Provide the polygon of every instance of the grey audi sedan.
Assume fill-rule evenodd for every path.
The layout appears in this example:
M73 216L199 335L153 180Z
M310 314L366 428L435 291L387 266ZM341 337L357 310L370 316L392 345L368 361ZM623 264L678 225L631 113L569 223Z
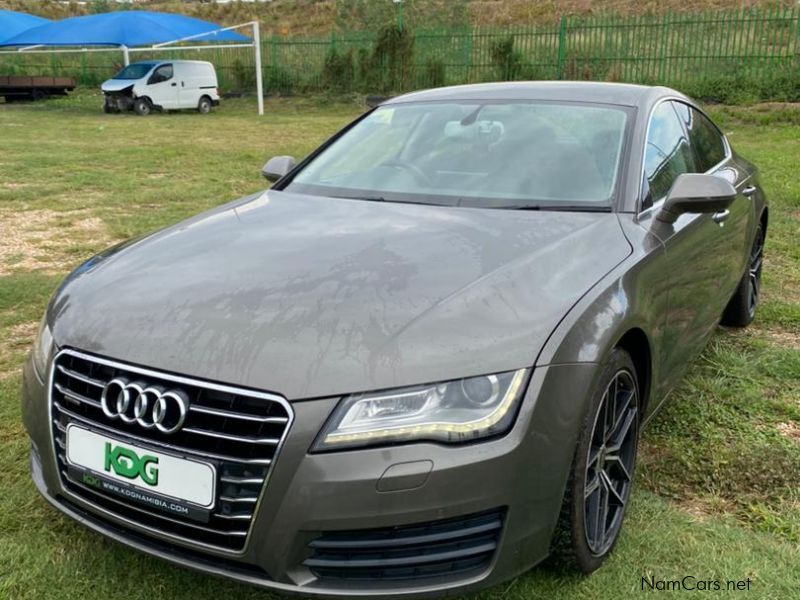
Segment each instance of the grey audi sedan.
M50 302L24 373L23 419L31 440L31 475L46 501L94 531L170 562L279 591L324 596L433 596L471 591L517 576L553 553L585 574L598 568L615 546L630 498L640 433L720 323L745 327L756 315L768 214L755 167L733 151L727 139L696 103L672 89L618 84L553 82L469 85L412 93L388 101L351 123L297 165L291 157L272 158L262 171L274 186L155 233L120 244L86 261L65 280Z

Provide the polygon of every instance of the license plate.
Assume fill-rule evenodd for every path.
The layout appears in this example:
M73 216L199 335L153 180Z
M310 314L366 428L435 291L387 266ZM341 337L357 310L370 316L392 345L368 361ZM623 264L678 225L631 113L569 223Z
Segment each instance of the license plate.
M101 491L126 498L131 501L198 520L208 521L208 512L214 506L216 474L214 465L177 457L143 448L70 424L67 429L66 456L71 471L78 471L81 483L90 485Z

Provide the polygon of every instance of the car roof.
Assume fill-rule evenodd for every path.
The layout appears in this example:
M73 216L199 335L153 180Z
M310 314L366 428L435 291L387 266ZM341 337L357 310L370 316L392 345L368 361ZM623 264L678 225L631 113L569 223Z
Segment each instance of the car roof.
M164 64L183 64L206 65L211 65L211 63L207 61L184 60L172 59L163 59L161 60L153 60L141 61L131 64L142 65L151 65L149 66Z
M492 101L515 100L544 100L603 103L625 106L641 107L649 105L663 97L675 97L688 99L682 94L667 87L603 82L573 81L527 81L517 82L485 83L445 87L409 93L386 101L385 105L409 102L440 101L459 101L482 100Z

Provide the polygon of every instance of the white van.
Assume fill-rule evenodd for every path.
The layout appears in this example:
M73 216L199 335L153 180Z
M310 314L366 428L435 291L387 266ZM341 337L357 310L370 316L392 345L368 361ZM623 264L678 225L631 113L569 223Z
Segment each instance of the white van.
M201 113L209 113L212 106L219 105L219 98L217 76L213 65L209 62L180 60L165 60L139 62L128 65L111 79L104 82L101 87L104 95L104 113L133 110L140 115L147 115L154 109L162 110L195 109Z

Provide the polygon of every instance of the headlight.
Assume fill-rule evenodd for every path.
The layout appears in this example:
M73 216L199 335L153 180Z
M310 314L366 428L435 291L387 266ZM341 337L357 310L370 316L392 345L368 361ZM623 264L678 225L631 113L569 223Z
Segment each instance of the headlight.
M314 450L330 450L369 445L421 440L428 440L449 443L465 442L503 433L510 427L515 417L518 403L525 386L528 369L513 371L446 382L387 391L348 396L340 402L315 443Z
M39 332L32 351L32 360L34 368L42 380L47 379L47 371L48 365L53 349L53 340L49 326L47 322L47 314L42 319L39 329Z

